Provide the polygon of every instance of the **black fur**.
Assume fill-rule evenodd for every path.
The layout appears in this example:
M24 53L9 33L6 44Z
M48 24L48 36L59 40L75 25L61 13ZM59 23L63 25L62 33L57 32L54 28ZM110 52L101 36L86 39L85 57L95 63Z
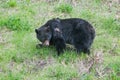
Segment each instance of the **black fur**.
M76 18L63 19L55 18L57 19L52 19L50 20L38 29L35 30L37 35L37 37L40 41L44 42L44 40L49 40L50 44L51 45L55 45L56 49L58 53L58 55L63 52L64 52L65 47L66 47L65 43L67 43L73 45L76 49L78 53L83 52L89 54L90 54L90 48L92 44L95 37L95 31L91 24L88 22L82 19Z

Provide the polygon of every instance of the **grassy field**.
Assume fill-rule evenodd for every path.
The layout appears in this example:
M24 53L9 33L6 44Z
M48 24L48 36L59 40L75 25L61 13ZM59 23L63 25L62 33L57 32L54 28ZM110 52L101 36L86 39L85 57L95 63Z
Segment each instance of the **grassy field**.
M0 0L0 80L120 80L120 1L118 0ZM34 29L39 27L45 23L48 20L52 18L57 18L55 17L64 18L81 18L86 20L90 22L94 27L96 31L96 37L91 49L91 54L90 56L82 54L80 55L76 54L76 52L72 50L66 50L64 54L63 54L58 57L56 51L53 47L46 47L38 49L36 49L36 44L40 43L39 42L36 38L35 34Z

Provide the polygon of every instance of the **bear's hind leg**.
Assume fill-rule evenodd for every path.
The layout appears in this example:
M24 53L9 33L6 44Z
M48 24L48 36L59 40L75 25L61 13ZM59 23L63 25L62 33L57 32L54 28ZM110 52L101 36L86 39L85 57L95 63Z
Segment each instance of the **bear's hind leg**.
M76 44L74 45L78 54L81 54L79 53L83 52L82 46L80 45Z
M90 50L85 46L81 44L76 44L74 45L78 54L80 54L82 52L89 55L90 54Z
M89 55L90 54L90 50L86 48L82 51L85 53Z

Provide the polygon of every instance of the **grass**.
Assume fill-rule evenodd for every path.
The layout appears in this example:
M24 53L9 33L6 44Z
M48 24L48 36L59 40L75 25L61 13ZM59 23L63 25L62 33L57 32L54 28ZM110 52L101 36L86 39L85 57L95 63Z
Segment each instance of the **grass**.
M27 17L23 16L25 17L20 16L16 15L18 16L11 16L13 15L9 16L5 23L4 22L4 26L5 26L10 29L13 30L29 30L31 26L29 22L27 21L29 20L24 19Z
M24 1L16 0L10 0L6 1L2 0L0 2L0 58L0 80L119 80L120 78L120 65L119 67L120 61L119 62L120 54L120 48L119 50L120 44L120 25L119 20L120 22L119 13L119 6L118 2L114 1L106 0L107 1L99 0L92 0L94 1L88 0L87 1L81 0L75 0L74 2L70 1L58 0L46 1L32 0L22 0ZM34 29L39 27L45 23L48 20L52 18L56 18L57 17L62 18L66 18L75 17L82 18L89 21L94 27L96 31L96 37L91 49L91 54L92 55L88 56L84 54L78 55L75 51L71 50L66 50L64 54L63 54L58 57L56 51L54 47L46 47L38 49L36 48L36 44L40 42L36 39L36 36L34 30ZM112 4L112 6L109 5Z
M17 1L15 0L8 0L7 4L8 4L9 7L13 7L17 6Z
M64 13L71 13L73 9L73 7L69 4L60 3L62 4L58 5L58 7L55 7L55 11L61 12Z

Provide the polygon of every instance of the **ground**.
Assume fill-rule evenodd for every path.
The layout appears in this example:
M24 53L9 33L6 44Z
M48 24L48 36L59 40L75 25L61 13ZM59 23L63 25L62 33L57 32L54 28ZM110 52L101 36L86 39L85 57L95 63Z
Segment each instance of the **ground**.
M6 1L2 0L0 2L0 58L0 80L119 80L120 78L120 43L120 4L119 0L86 0L88 1L80 0L43 0L45 1L39 0L10 0ZM94 27L96 31L96 37L91 49L91 55L89 56L83 54L78 56L74 50L67 50L63 55L57 56L56 53L55 49L52 47L47 47L39 49L36 49L36 44L40 43L37 41L34 29L37 28L43 24L48 20L57 17L64 18L68 18L75 17L82 18L90 22Z

